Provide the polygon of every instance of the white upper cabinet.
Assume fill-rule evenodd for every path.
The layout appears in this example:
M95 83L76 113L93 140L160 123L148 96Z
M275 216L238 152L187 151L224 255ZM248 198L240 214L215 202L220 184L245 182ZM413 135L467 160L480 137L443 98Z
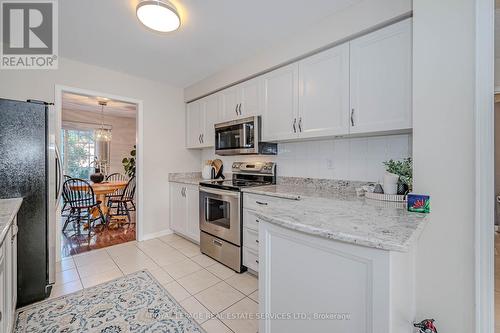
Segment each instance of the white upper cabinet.
M326 136L345 135L349 133L349 44L346 43L302 60L299 63L299 90L298 127L299 137L310 138L315 137Z
M255 115L262 115L262 140L272 142L341 136L379 135L385 133L409 132L412 126L412 20L408 19L376 31L341 45L337 46L231 87L197 101L188 104L187 113L187 148L202 148L214 145L213 123Z
M234 119L239 116L239 106L240 102L238 96L238 90L235 86L226 89L220 92L222 109L222 118L225 120Z
M298 103L298 63L293 64L283 67L263 75L264 98L262 118L262 140L267 141L274 141L292 139L297 138L298 132L298 121L297 117Z
M204 129L202 137L202 144L205 146L214 146L215 142L215 134L214 125L220 121L220 95L216 94L203 98L202 103L204 110Z
M390 131L408 129L412 129L412 110L411 106L412 100L412 27L411 18L354 40L350 43L351 61L350 79L351 119L350 134Z
M222 118L225 120L230 120L253 115L260 115L262 112L262 79L258 77L226 89L220 92L222 107Z
M201 147L202 145L202 138L204 117L203 113L201 100L200 100L187 104L187 116L186 121L187 127L186 140L186 144L188 148Z
M187 104L187 134L186 143L188 148L201 148L213 146L215 138L214 128L214 124L220 121L220 95L215 94Z
M240 105L239 108L239 117L245 117L255 115L261 115L263 106L262 89L262 79L258 77L245 82L237 86L238 88Z

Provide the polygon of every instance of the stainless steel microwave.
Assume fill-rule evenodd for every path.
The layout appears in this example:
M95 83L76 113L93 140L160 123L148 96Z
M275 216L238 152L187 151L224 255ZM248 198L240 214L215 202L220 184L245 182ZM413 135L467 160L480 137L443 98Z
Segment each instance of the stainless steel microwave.
M277 145L273 143L265 143L260 141L261 137L261 120L260 116L254 116L221 123L215 125L215 153L218 155L231 155L254 154L277 155Z

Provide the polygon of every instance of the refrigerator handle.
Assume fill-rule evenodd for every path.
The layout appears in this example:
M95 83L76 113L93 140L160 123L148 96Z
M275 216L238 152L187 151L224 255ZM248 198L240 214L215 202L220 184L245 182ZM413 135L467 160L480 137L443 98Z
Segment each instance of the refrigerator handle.
M63 178L62 166L60 154L57 144L54 145L55 148L56 162L56 208L57 206L62 194Z

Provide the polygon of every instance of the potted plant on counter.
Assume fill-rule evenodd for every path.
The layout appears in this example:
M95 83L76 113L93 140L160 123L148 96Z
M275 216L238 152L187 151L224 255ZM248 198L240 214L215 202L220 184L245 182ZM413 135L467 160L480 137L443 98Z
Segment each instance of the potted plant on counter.
M399 177L397 185L397 194L404 195L411 192L412 188L413 174L412 159L413 158L409 157L402 160L397 160L397 161L390 159L389 161L383 162L385 166L388 173L396 175Z

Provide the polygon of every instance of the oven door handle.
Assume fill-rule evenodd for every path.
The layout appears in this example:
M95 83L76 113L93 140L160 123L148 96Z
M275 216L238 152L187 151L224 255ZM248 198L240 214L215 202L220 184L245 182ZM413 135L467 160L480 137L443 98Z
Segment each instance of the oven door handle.
M240 194L239 192L236 192L224 190L220 190L212 189L204 187L200 187L199 191L202 192L211 194L228 196L232 197L239 198Z

